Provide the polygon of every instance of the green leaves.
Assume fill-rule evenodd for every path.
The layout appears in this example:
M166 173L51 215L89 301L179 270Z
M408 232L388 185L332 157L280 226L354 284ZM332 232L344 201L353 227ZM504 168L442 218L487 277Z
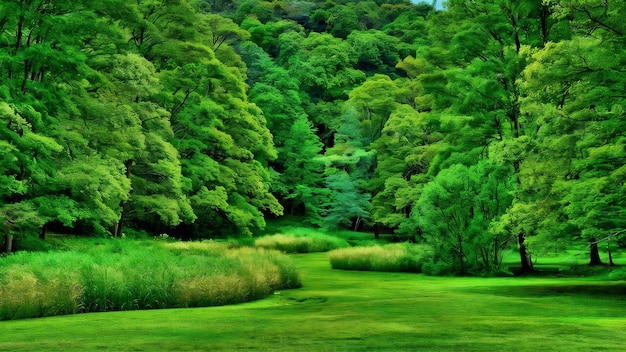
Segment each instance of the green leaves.
M622 71L624 52L623 45L624 33L621 29L622 25L614 11L624 6L593 1L559 1L551 3L557 15L567 18L576 35L554 43L548 43L544 48L529 52L531 61L524 72L523 86L527 94L522 107L536 122L541 150L532 154L544 156L521 165L541 170L551 178L542 188L543 192L557 196L558 204L544 205L543 210L551 212L551 217L567 225L574 236L603 237L606 233L624 228L623 215L623 177L624 139L620 132L624 127L624 108L617 97L626 83L626 75ZM552 227L544 221L538 227L538 231Z
M273 186L277 194L289 200L290 211L294 212L297 207L303 206L305 215L310 223L319 223L320 213L320 205L324 202L327 191L324 186L323 173L324 166L319 157L323 146L319 139L316 135L312 125L304 116L299 116L290 129L289 138L279 152L285 164L275 185Z
M177 231L188 237L208 237L223 231L248 235L265 224L265 215L304 214L310 223L340 226L381 223L403 234L418 235L440 244L440 259L460 271L497 270L500 249L511 235L538 236L529 242L533 246L566 230L574 236L594 236L623 227L624 139L624 33L621 4L589 0L529 1L449 1L445 11L435 11L428 5L394 4L245 1L234 5L218 1L89 1L78 4L64 1L5 1L0 6L0 206L7 220L20 212L37 224L53 222L119 234L123 222L157 232ZM219 16L214 9L232 11Z
M436 250L438 260L444 262L450 271L463 273L470 272L486 272L498 270L502 260L502 251L508 244L508 234L487 231L491 223L503 215L512 202L512 198L508 192L513 181L513 170L487 160L470 167L457 164L439 172L435 178L425 186L413 216L416 218L425 238Z

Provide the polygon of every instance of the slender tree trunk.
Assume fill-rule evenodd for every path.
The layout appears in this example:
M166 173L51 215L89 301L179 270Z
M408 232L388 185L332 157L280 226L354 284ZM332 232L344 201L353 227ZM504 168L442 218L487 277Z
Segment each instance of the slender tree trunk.
M376 223L374 225L374 233L375 239L379 239L380 238L379 233L379 225L380 224Z
M126 203L125 202L121 204L121 212L119 221L115 224L114 229L113 236L116 237L121 237L123 232L123 225L125 220L127 209ZM124 163L126 170L126 176L129 180L130 179L132 174L131 167L132 169L133 160L128 160Z
M119 232L118 229L120 225L120 221L118 219L118 223L117 221L113 226L112 236L115 237L117 237Z
M593 266L594 265L603 265L600 258L599 254L598 247L596 240L593 236L591 239L590 237L590 260L589 265Z
M44 223L41 229L39 237L40 239L44 240L46 239L47 231L47 223Z
M518 240L520 257L521 267L521 271L522 273L526 273L534 271L530 255L527 252L526 248L524 234L519 232L518 236Z
M610 242L611 238L609 235L607 242L607 249L609 261L609 266L615 266L615 262L614 264L613 260L610 246Z
M357 218L355 222L353 231L357 232L360 225L361 220L360 216L357 216Z
M114 229L113 237L122 237L122 236L124 225L123 226L126 217L127 207L125 202L123 205L122 203L122 208L119 220L115 226L115 231Z
M494 238L494 249L493 253L494 257L493 258L493 262L496 267L499 267L498 249L498 242L497 238Z
M5 244L4 253L11 253L13 249L13 237L8 231L5 235Z
M459 256L461 269L461 273L465 274L465 264L464 260L463 243L463 239L460 235L457 237L459 249Z

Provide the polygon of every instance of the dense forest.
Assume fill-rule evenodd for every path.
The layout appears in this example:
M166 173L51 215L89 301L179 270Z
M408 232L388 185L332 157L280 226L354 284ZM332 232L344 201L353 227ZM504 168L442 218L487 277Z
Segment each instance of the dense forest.
M11 252L54 229L115 237L138 230L192 240L227 235L249 236L266 225L266 219L293 214L312 226L390 232L431 245L440 268L460 272L497 271L505 248L519 250L522 270L532 270L531 253L614 239L626 229L626 27L626 2L615 0L448 0L441 9L433 3L412 3L407 0L346 1L176 0L7 0L0 3L0 242L3 252Z

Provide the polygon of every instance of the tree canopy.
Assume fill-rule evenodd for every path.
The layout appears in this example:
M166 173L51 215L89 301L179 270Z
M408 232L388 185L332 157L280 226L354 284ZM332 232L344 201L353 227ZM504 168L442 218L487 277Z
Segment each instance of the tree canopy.
M550 246L589 242L626 228L625 70L624 3L616 0L448 1L443 9L404 0L359 1L285 1L261 0L91 1L13 0L0 3L0 227L3 251L13 251L26 238L44 235L49 226L116 237L133 230L191 238L250 234L265 227L266 219L286 214L303 216L309 224L369 231L380 226L434 246L436 254L430 264L434 271L465 273L498 271L504 249L519 248L522 270L532 270L532 255Z

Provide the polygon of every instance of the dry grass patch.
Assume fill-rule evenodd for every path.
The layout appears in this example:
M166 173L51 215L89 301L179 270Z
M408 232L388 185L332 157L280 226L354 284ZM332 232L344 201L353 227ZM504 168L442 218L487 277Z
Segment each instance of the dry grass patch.
M347 241L337 237L316 232L313 232L305 235L301 234L281 233L262 237L255 240L255 247L277 250L288 253L300 253L323 252L339 248L350 247Z
M210 242L165 242L121 240L112 240L78 251L39 253L19 253L0 259L0 320L26 318L87 312L186 307L210 306L244 302L265 297L275 290L300 287L300 277L291 259L279 251L250 248L231 249L229 244Z
M334 250L328 253L331 265L333 269L371 271L400 272L421 272L424 261L432 255L432 251L429 246L410 244L391 244L383 246L379 245L364 247L359 247L345 248Z

